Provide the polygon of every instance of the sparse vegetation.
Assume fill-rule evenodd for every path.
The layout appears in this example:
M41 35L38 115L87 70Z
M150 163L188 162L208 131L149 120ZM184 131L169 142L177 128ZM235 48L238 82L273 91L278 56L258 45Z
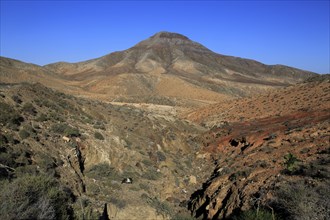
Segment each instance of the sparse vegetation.
M121 180L120 177L120 176L116 170L108 164L104 163L100 164L95 165L88 170L86 171L86 175L91 177L92 178L99 179L108 178L114 180Z
M25 103L22 108L22 111L34 116L37 114L36 108L31 104L33 103Z
M25 129L23 129L19 131L19 135L21 139L25 139L29 137L30 135L30 133Z
M157 172L154 168L149 168L147 171L142 174L142 177L149 180L157 180L161 177L161 173Z
M0 123L4 125L4 126L6 125L11 128L16 129L24 120L22 116L11 106L3 102L0 102Z
M250 175L251 171L251 169L244 169L246 170L241 170L234 173L229 176L229 180L234 181L239 179L237 178L246 178Z
M158 151L156 152L157 158L157 159L159 162L167 160L166 159L166 157L164 153L160 151Z
M0 146L2 146L8 143L8 140L6 136L1 134L0 132Z
M172 220L195 220L197 219L193 217L189 214L191 213L187 213L183 212L185 213L179 213L175 214L172 218Z
M253 209L242 212L232 217L233 220L278 220L281 218L279 218L270 210L265 209L267 208L261 208L259 209Z
M102 134L98 132L95 132L94 135L95 138L99 140L104 140L104 138Z
M93 125L93 128L97 129L106 130L105 126L102 122L98 121Z
M118 198L110 198L110 203L114 204L114 205L120 209L122 209L126 207L127 203L126 201Z
M302 181L296 182L290 182L281 186L276 192L276 196L272 204L277 210L280 213L287 219L330 219L330 213L327 211L330 210L330 200L328 195L330 194L330 182L328 181L318 184L314 186L309 185L308 182Z
M12 100L16 102L17 104L21 104L22 102L21 98L17 95L13 95L12 98Z
M79 130L78 129L64 123L59 123L57 124L53 124L51 128L51 131L67 136L74 137L79 137L81 135Z
M67 219L71 217L71 212L69 204L71 203L70 190L61 188L55 180L49 177L41 175L37 176L27 176L22 176L16 179L12 182L5 182L2 186L2 192L0 195L0 201L7 201L0 203L0 215L5 219Z
M165 216L171 217L174 214L172 209L168 202L164 201L164 202L157 200L159 199L155 197L153 198L144 193L141 196L141 197L147 204L156 209L157 213L162 215Z
M41 122L47 121L48 120L48 116L45 114L43 113L42 112L38 118L36 118L36 121Z
M150 188L149 185L142 183L139 184L140 189L147 191L149 191Z
M147 166L152 166L153 165L152 161L148 159L144 159L143 161L142 159L142 163Z

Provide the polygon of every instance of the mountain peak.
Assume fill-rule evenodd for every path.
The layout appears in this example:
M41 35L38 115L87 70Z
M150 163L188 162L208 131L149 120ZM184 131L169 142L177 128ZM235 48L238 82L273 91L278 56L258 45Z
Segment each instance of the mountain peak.
M157 33L145 40L140 42L136 46L148 47L152 47L155 45L161 45L166 46L164 45L170 46L177 45L188 45L197 44L197 43L192 41L187 37L183 35L178 33L174 33L165 31L162 31Z
M152 36L151 38L166 38L171 39L175 38L185 40L189 40L189 38L183 35L178 33L175 33L164 31L160 32L159 32Z

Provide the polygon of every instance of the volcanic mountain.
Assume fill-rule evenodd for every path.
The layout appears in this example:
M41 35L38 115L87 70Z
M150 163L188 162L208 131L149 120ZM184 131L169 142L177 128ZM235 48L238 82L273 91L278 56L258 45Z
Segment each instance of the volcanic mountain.
M280 65L265 65L256 61L218 54L180 34L167 32L160 32L126 50L109 54L99 58L77 63L58 62L41 67L29 64L27 65L44 73L40 79L33 73L35 79L42 82L42 77L50 77L46 85L64 90L73 93L109 101L134 102L174 105L199 105L205 103L211 103L234 97L241 97L270 88L287 86L301 81L316 74L309 72ZM9 73L4 73L3 69L10 73L9 69L16 71L17 68L26 73L26 68L17 67L17 65L9 65L10 61L6 58L1 58L1 81L20 81L20 77L11 78Z
M0 58L0 189L0 215L5 219L193 219L287 219L329 219L330 201L329 197L330 187L330 110L330 76L316 74L280 65L268 66L255 61L217 54L179 34L161 32L127 50L110 54L97 59L76 63L57 63L41 66L6 58Z

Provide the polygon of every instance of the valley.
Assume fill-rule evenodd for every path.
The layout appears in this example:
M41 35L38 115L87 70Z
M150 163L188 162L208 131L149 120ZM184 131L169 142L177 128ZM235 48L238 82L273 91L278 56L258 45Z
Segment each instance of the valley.
M60 62L42 66L27 63L0 56L0 185L3 190L0 196L0 214L7 219L37 218L42 219L281 219L328 219L330 206L328 195L330 191L330 74L322 75L280 65L266 65L252 60L216 54L202 45L180 34L165 32L160 32L124 51L115 52L99 58L77 63Z

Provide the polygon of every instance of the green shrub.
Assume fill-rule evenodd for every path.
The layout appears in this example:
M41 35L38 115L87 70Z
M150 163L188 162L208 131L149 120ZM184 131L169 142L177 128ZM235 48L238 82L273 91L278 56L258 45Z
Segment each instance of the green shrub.
M126 207L127 203L126 201L121 199L115 198L111 198L110 201L110 203L114 204L114 205L120 209L122 209Z
M60 115L58 111L54 111L56 112L50 112L48 118L50 120L56 122L65 122L65 119Z
M30 103L27 103L23 105L22 110L23 111L27 113L32 115L36 115L37 113L37 112L34 106Z
M75 205L74 209L75 211L74 215L75 215L73 219L99 219L99 218L101 214L94 210L93 209L90 205L90 201L89 200L84 198L79 198L81 199L78 199L77 203L73 204Z
M284 164L286 166L286 170L290 173L294 173L292 172L296 171L297 167L297 163L298 161L297 157L290 153L284 156L285 163L284 161Z
M19 135L21 139L25 139L29 137L30 135L30 134L27 130L23 129L19 131Z
M28 132L29 136L35 137L37 132L36 131L31 125L24 125L23 128L19 133L20 137L23 139L24 139L21 135L22 131L23 133L22 135L24 136L24 132L26 136L26 132L27 134Z
M166 161L166 157L164 153L160 151L157 151L156 153L158 161Z
M70 218L70 213L69 204L71 201L70 195L63 190L54 179L43 175L37 176L30 176L26 175L18 178L11 182L7 182L3 185L2 192L0 195L0 215L4 219L66 219Z
M22 102L21 98L19 96L15 95L13 95L12 98L12 100L16 102L17 104L21 104Z
M85 124L93 124L93 119L86 117L82 116L82 117L81 121Z
M169 203L166 201L163 202L158 200L158 198L156 197L153 198L148 196L147 194L143 193L141 196L142 199L149 205L155 209L156 209L157 214L160 214L164 216L172 216L173 214L173 210Z
M188 213L179 213L175 214L172 218L172 220L196 220L196 218L195 218Z
M268 211L268 210L260 208L261 209L253 209L242 212L231 218L234 220L273 220L280 219L274 214L273 214L271 210Z
M0 124L7 125L12 128L14 128L16 129L24 120L22 116L11 106L5 103L1 102L0 103Z
M104 138L102 134L98 132L95 132L94 135L95 138L100 140L104 140Z
M143 161L142 159L142 163L147 166L152 166L153 165L152 161L148 159L144 159Z
M48 174L49 175L54 175L55 173L55 169L57 165L55 164L59 164L62 162L60 161L56 161L55 159L48 155L43 153L39 153L38 155L34 157L35 162L38 164L40 171L41 171Z
M37 165L28 165L24 166L21 166L16 168L15 171L16 176L22 176L27 174L32 175L36 175L38 174L38 170Z
M15 154L7 152L4 152L0 153L0 163L10 167L14 167L13 168L17 167L17 162L16 164L15 159L20 155L16 154Z
M281 213L285 219L330 219L330 196L329 198L330 190L330 182L329 180L319 183L314 186L308 184L308 181L304 180L294 182L290 182L281 185L275 193L274 200L272 206L278 209L278 213Z
M74 137L79 137L80 135L80 133L78 129L76 128L71 127L71 126L64 123L60 123L56 124L53 124L51 128L51 131L67 136Z
M6 136L1 134L0 132L0 146L3 146L8 143L8 140Z
M142 175L143 178L150 180L157 180L161 177L161 173L156 171L155 169L151 168L149 169L144 173Z
M105 126L102 122L98 121L93 125L93 128L98 129L106 130Z
M149 185L141 183L139 185L140 188L146 191L149 191L150 188Z
M41 104L41 105L51 109L56 110L58 109L58 106L52 101L48 99L45 99L41 101ZM39 104L40 106L40 103L38 103Z
M36 121L41 122L49 120L48 119L47 115L43 113L37 118L36 117Z
M120 176L116 170L108 164L106 163L101 163L103 164L98 164L93 166L88 170L86 171L86 175L92 178L99 179L97 180L104 178L109 178L115 180L115 179L120 180Z
M247 178L250 174L251 173L251 169L248 168L244 170L240 170L234 173L229 176L229 180L234 181L240 178Z
M15 139L13 133L6 133L5 136L8 142L9 143L15 145L21 142L19 142L19 141Z

